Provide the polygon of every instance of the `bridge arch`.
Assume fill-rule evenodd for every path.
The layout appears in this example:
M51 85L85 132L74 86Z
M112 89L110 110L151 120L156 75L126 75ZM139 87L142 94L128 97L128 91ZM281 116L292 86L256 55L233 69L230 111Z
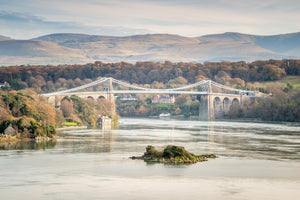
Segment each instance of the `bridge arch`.
M223 116L223 107L221 99L219 97L215 97L213 103L214 108L214 112L215 118L222 118Z
M230 98L225 97L223 100L223 109L224 113L227 113L229 110L232 103L229 99Z
M88 96L87 99L95 100L94 97L90 96Z
M101 95L101 96L98 97L99 100L105 100L106 98L105 97Z
M62 101L66 100L70 102L72 102L72 101L69 96L63 96L60 100L61 103Z
M235 97L232 101L232 104L239 104L240 103L238 99L236 98Z

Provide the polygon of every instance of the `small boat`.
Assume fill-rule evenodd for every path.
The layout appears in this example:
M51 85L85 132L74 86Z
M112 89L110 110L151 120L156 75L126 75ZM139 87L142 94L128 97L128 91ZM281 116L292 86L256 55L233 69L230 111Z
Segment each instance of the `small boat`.
M163 113L158 116L161 118L170 118L171 116L171 114L169 113Z

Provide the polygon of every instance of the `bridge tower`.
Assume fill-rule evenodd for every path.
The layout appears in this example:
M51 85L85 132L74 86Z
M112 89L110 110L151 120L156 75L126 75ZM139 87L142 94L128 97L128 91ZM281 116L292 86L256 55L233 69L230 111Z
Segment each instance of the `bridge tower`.
M112 93L113 89L112 80L113 79L109 78L103 83L102 91L106 92L107 94L108 99L107 100L111 101L109 102L114 102L114 94Z
M215 119L214 110L213 99L211 94L212 92L211 81L209 80L205 88L207 90L208 94L202 95L201 94L201 98L199 108L199 120L213 120Z
M108 78L103 84L102 90L107 94L106 97L107 95L107 100L111 102L113 107L113 112L115 112L115 109L116 105L115 107L114 95L112 91L113 91L112 78Z
M105 91L112 91L113 89L112 83L112 79L110 78L108 78L103 84L102 90Z
M251 96L246 96L241 94L241 93L233 95L228 94L224 93L214 93L212 90L212 85L210 79L207 84L203 87L204 91L207 91L207 94L202 94L201 96L199 110L199 120L210 121L210 120L221 119L229 112L231 106L235 104L241 104L246 103L251 101Z

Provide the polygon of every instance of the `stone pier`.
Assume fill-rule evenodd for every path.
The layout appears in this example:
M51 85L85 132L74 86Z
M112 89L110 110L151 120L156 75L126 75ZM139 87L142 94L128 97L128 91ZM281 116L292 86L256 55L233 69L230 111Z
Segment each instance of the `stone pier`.
M230 109L230 107L234 104L242 104L250 100L250 97L242 95L239 95L229 96L225 94L218 94L216 95L212 94L209 94L205 95L201 95L201 98L199 110L199 119L202 120L209 120L220 119L224 118L224 115L226 115Z

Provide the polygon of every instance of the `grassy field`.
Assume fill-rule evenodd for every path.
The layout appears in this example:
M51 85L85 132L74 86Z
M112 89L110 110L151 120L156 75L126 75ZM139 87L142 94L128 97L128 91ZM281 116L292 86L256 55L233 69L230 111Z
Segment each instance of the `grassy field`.
M75 122L65 122L65 124L63 125L68 126L75 126L79 125Z
M296 89L300 88L300 76L287 76L282 79L277 81L272 81L260 82L256 82L252 83L254 87L259 88L264 88L269 84L277 84L284 88L285 86L286 88L287 83L290 83L293 87L294 92Z

